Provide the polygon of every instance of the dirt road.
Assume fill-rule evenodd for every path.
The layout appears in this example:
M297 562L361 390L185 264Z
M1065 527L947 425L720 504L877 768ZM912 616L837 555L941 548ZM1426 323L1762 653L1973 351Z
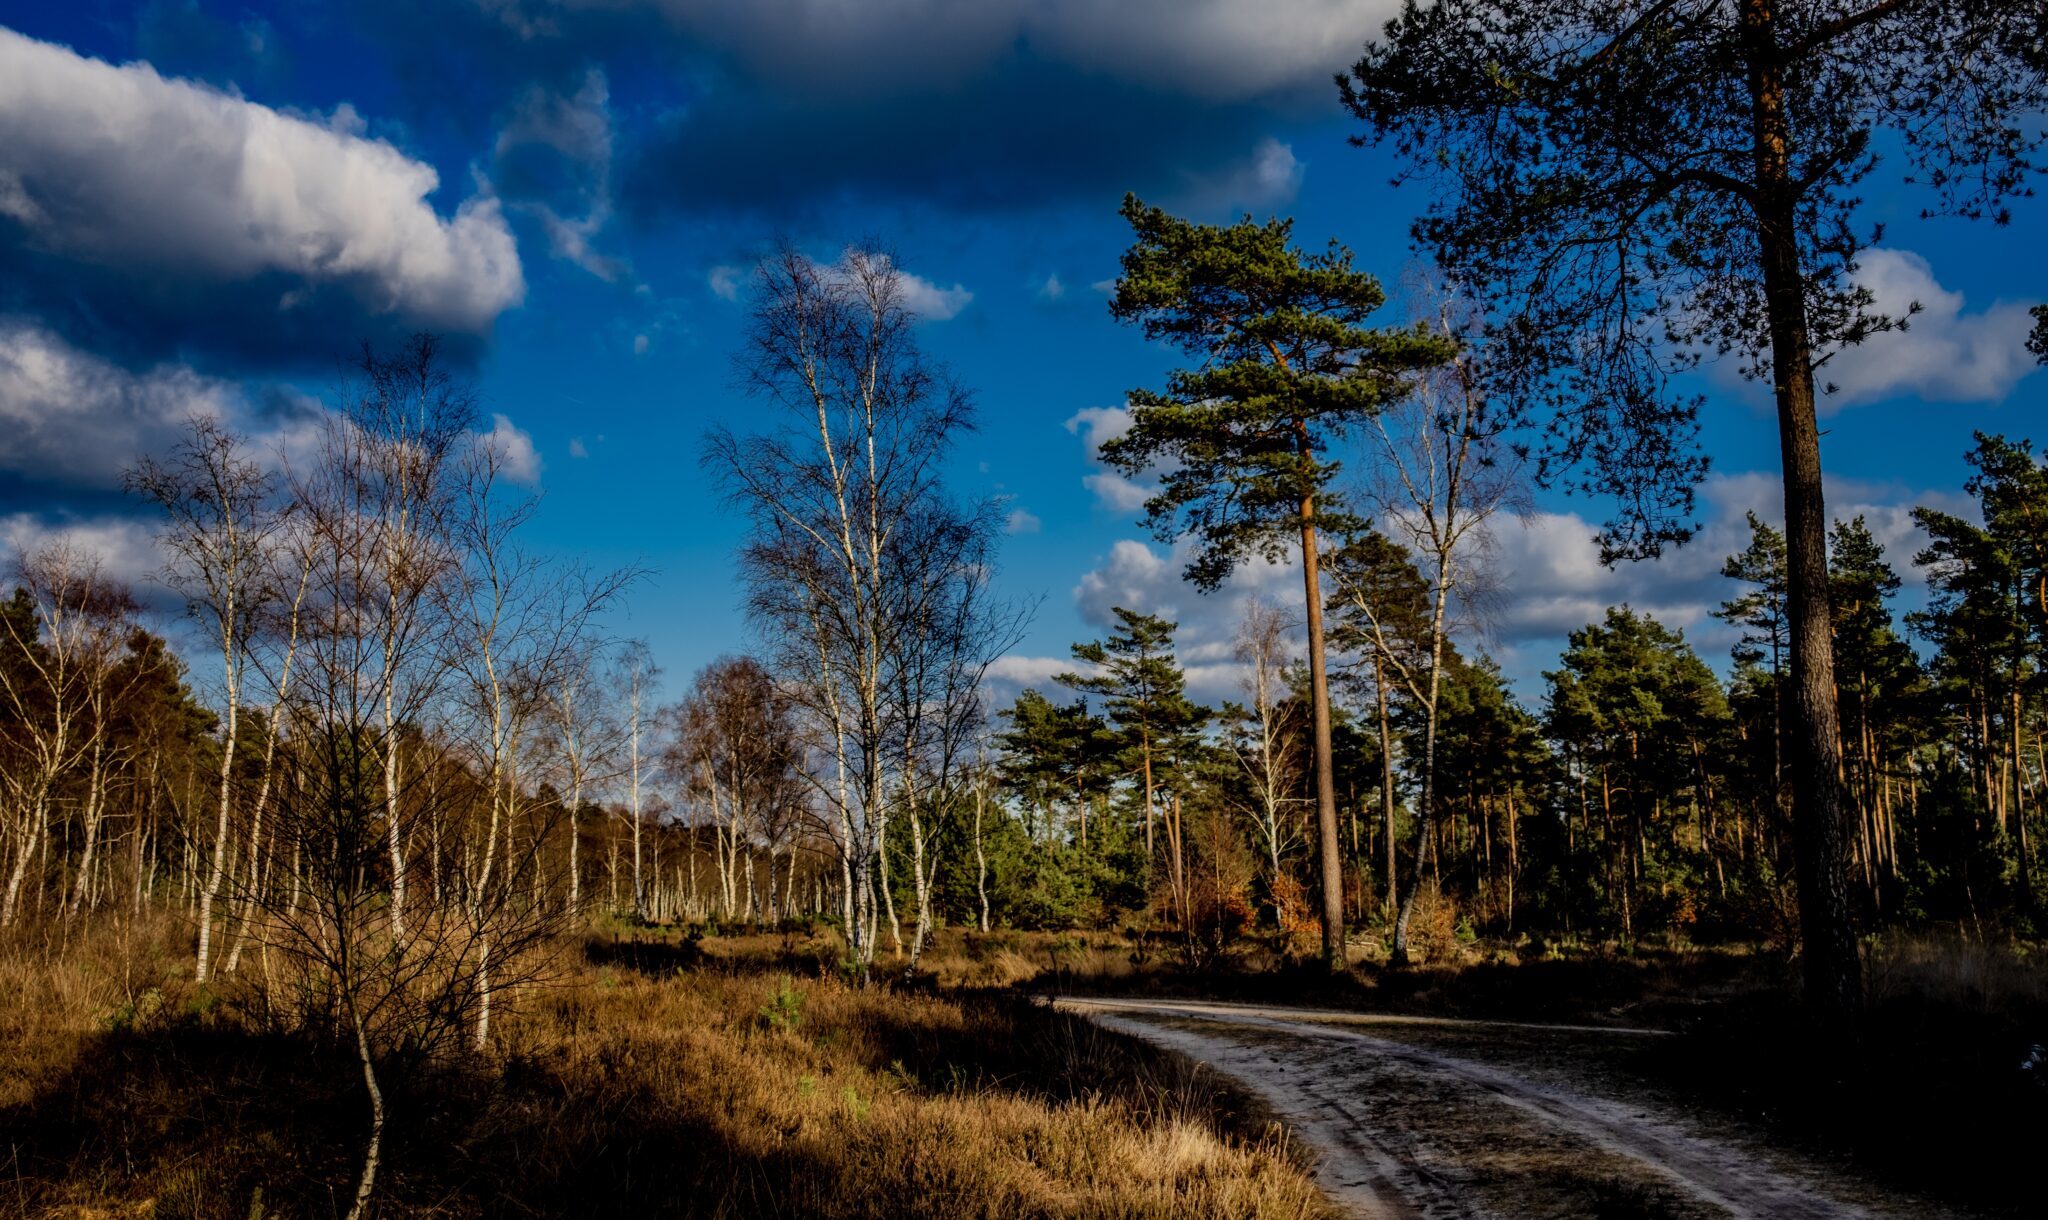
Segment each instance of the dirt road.
M1688 1115L1684 1103L1613 1067L1639 1040L1665 1036L1653 1031L1395 1017L1209 1002L1063 997L1056 1006L1197 1059L1238 1080L1321 1154L1318 1181L1337 1204L1360 1217L1735 1216L1814 1220L1839 1217L1941 1215L1940 1208L1882 1192L1840 1171Z

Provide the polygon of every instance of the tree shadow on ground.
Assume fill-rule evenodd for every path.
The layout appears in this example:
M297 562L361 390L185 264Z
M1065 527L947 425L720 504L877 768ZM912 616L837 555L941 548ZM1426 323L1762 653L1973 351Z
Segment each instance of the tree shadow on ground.
M105 1035L80 1056L73 1071L24 1105L0 1111L0 1143L12 1157L0 1175L0 1212L198 1217L340 1216L352 1199L369 1118L360 1070L346 1052L297 1039L186 1027ZM624 1072L605 1080L573 1079L564 1066L539 1060L514 1060L491 1074L465 1064L388 1066L382 1074L390 1116L376 1198L377 1215L774 1217L899 1215L901 1201L867 1200L842 1188L843 1166L798 1144L744 1139L715 1115L716 1098L682 1106Z

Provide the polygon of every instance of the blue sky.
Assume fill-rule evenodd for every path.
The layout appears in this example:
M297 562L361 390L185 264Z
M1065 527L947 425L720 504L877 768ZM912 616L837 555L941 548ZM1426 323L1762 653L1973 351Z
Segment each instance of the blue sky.
M962 493L1011 497L1001 583L1014 596L1044 598L1028 638L999 671L1010 684L1044 678L1122 602L1181 618L1200 693L1229 694L1229 629L1245 594L1299 599L1291 572L1251 572L1215 598L1195 594L1087 449L1132 386L1157 384L1171 358L1108 318L1102 290L1128 237L1114 211L1125 190L1206 219L1286 213L1307 243L1338 237L1390 284L1410 266L1406 227L1423 200L1387 185L1393 168L1380 153L1353 148L1330 81L1392 6L1384 0L1141 0L1089 5L1077 0L666 0L515 0L337 5L1 3L0 140L0 544L79 530L136 575L150 568L146 523L118 495L119 470L195 405L211 405L259 435L284 434L354 343L427 325L450 334L484 396L484 422L515 446L546 500L533 537L545 549L654 569L615 628L648 639L676 686L702 662L749 644L730 576L738 525L697 469L704 430L750 419L732 374L750 258L782 236L827 259L850 240L879 239L926 288L925 345L978 394L981 429L961 446L954 482ZM1865 511L1903 569L1914 544L1905 511L1918 502L1956 507L1973 428L2048 438L2048 381L2020 351L2026 307L2047 293L2048 202L2020 200L2010 228L1917 219L1921 201L1878 173L1865 210L1888 231L1863 271L1883 301L1924 306L1912 329L1841 357L1823 443L1837 513ZM1723 370L1708 371L1704 442L1714 458L1698 543L1656 564L1601 570L1587 538L1605 506L1541 493L1532 519L1501 529L1501 602L1484 640L1532 700L1565 632L1624 599L1682 625L1718 664L1728 636L1704 611L1728 593L1715 574L1749 507L1775 516L1776 430L1761 393Z

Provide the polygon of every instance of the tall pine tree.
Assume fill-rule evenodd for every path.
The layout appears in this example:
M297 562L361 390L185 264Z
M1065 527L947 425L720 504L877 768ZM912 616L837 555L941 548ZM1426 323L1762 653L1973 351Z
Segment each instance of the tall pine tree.
M1239 565L1257 556L1279 563L1292 551L1302 563L1311 688L1324 958L1333 970L1344 966L1342 886L1318 547L1319 531L1353 525L1334 483L1340 465L1330 456L1346 431L1410 388L1412 374L1451 358L1451 341L1412 330L1375 330L1365 322L1386 300L1377 280L1352 268L1350 252L1334 243L1318 254L1291 246L1291 221L1246 219L1228 226L1196 225L1132 198L1122 208L1136 235L1116 284L1111 313L1194 358L1196 366L1171 372L1163 391L1131 391L1131 430L1102 446L1104 459L1130 476L1158 476L1161 488L1146 504L1149 523L1163 540L1191 534L1200 544L1186 576L1205 591L1218 588Z

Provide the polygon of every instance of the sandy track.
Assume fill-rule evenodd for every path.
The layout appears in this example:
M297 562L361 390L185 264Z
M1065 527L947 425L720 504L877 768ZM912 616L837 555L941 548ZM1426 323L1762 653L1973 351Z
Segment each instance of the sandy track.
M1560 1082L1552 1072L1530 1074L1434 1049L1415 1037L1433 1028L1468 1030L1491 1028L1560 1039L1656 1037L1657 1032L1392 1017L1207 1002L1067 997L1056 1006L1197 1059L1241 1082L1322 1155L1317 1178L1334 1202L1365 1217L1452 1217L1611 1214L1766 1217L1811 1220L1878 1214L1925 1214L1911 1207L1870 1206L1868 1189L1843 1190L1824 1170L1707 1133L1672 1107L1621 1100ZM1376 1025L1400 1028L1401 1040L1365 1032Z

